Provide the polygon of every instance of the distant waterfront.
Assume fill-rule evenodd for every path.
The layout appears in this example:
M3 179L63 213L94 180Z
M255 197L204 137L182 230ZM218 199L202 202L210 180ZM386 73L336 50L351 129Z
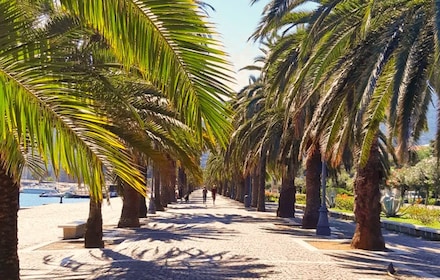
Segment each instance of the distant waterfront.
M59 204L60 202L60 198L58 197L39 197L39 194L24 193L20 193L20 198L19 204L20 202L20 208L25 208L38 206L48 204ZM75 203L86 202L90 199L86 198L63 198L61 203Z

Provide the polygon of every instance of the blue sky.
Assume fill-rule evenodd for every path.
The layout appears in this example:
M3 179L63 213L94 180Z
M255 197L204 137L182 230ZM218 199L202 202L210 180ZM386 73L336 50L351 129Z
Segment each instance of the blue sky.
M261 13L265 5L270 0L261 0L256 4L250 7L250 0L205 0L205 2L214 7L216 11L210 11L211 21L216 24L216 30L222 35L221 40L225 47L226 52L230 55L231 61L234 65L234 69L237 73L237 85L232 85L233 90L239 90L244 86L248 84L248 78L252 73L249 71L238 71L240 68L253 64L254 58L262 54L259 50L259 44L247 40L255 30L260 20Z

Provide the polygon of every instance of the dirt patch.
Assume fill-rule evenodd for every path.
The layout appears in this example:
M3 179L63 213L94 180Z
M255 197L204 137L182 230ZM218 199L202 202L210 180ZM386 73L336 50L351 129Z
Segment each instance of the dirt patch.
M37 250L64 250L81 249L85 249L84 244L84 239L77 239L73 240L62 240L54 242L38 248ZM121 239L115 239L111 240L104 240L104 244L105 248L112 248L119 244L124 240Z
M350 241L334 241L331 240L327 241L304 241L316 248L322 250L353 250L350 246Z

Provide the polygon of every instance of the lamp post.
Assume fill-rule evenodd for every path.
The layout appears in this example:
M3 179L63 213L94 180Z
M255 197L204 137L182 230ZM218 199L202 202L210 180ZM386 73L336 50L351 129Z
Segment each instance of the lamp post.
M154 189L153 180L151 180L151 192L149 201L148 212L150 214L156 214L156 208L154 198Z
M328 211L326 205L326 177L327 173L326 164L324 160L322 160L321 184L322 191L322 195L321 206L319 210L319 217L316 232L317 235L329 236L331 235L331 231L329 226L328 217Z
M251 179L249 175L248 175L245 180L245 185L246 193L244 197L244 204L245 208L249 208L251 205Z

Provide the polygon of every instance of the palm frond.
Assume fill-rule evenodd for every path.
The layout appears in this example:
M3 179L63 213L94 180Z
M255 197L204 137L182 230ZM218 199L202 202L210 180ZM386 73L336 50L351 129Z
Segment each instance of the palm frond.
M197 3L189 0L176 1L172 0L145 0L141 1L127 0L111 0L105 1L97 0L81 2L69 0L60 0L63 6L74 13L104 36L117 57L126 67L137 66L148 80L167 96L180 114L180 118L197 132L201 140L203 126L208 136L218 140L221 145L225 145L231 127L227 118L229 114L224 102L224 98L230 96L230 90L224 83L231 80L225 53L219 49L220 43L213 37L214 33Z

